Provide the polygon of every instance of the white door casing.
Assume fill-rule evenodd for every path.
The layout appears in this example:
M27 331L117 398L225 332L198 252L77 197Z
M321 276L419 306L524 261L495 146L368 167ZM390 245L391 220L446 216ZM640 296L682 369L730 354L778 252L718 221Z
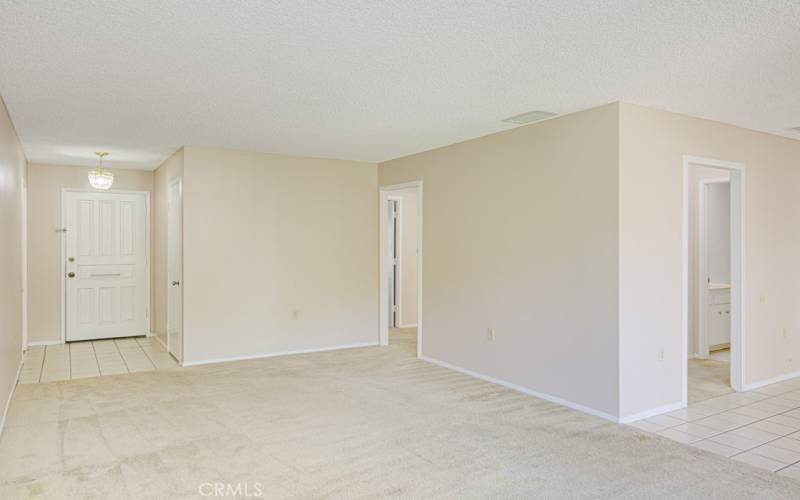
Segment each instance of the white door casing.
M63 194L63 218L65 233L65 340L70 341L145 335L149 333L148 318L149 295L148 262L148 202L146 193L106 192L92 192L65 190Z
M167 349L181 363L183 358L182 313L182 291L183 287L182 266L182 178L178 178L169 183L168 194L168 223L167 234L168 244L167 267Z

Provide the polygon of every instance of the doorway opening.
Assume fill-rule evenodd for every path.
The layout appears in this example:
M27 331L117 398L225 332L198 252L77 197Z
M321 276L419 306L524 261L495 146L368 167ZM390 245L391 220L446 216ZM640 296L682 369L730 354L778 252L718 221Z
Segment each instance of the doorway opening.
M687 405L743 389L744 353L744 210L745 170L742 164L701 158L684 157L684 339L684 383L683 404Z
M418 357L422 353L421 292L422 266L422 181L380 187L380 344L396 346Z

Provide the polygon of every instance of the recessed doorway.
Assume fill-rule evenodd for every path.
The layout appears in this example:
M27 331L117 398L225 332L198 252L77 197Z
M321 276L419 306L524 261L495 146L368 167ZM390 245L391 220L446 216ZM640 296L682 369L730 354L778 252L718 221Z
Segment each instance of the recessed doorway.
M396 346L416 356L421 355L421 329L422 225L422 183L420 181L405 184L381 187L380 195L380 344Z
M684 405L694 403L743 389L744 345L744 255L743 226L745 169L741 164L703 158L685 157L684 163Z

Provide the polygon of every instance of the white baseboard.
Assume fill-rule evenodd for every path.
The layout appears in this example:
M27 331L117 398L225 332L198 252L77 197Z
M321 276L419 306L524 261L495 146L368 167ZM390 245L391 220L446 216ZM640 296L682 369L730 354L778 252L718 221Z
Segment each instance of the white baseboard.
M415 322L415 324L399 324L401 325L397 328L415 328L418 326Z
M741 391L747 391L757 389L765 386L784 381L800 377L800 371L789 373L775 377L744 385Z
M682 402L676 402L640 412L635 414L622 417L619 418L619 422L625 424L648 418L665 413L686 407L687 405Z
M273 357L323 352L330 351L356 348L378 346L380 342L368 342L366 343L361 343L341 345L327 347L299 350L287 351L261 354L231 357L194 361L184 361L182 365L186 367L193 366L227 362L248 360Z
M14 394L19 381L21 370L23 366L24 361L24 357L21 357L17 372L9 395L5 404L2 416L0 416L0 437L4 429L5 422L8 412L10 408L11 401Z
M62 344L64 343L60 340L51 340L49 341L38 341L28 342L28 347L35 346L44 346Z
M619 422L618 417L599 410L554 396L536 391L522 386L459 367L443 361L423 355L419 358L431 363L469 375L482 380L506 387L510 389L558 404L573 409L614 422Z

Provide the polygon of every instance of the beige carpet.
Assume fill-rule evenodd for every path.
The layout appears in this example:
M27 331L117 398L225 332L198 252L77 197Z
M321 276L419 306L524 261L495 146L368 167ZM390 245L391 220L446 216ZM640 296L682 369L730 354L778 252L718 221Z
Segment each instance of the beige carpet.
M765 498L800 498L800 483L760 469L493 385L416 359L399 345L247 361L183 369L19 386L0 445L0 498L159 498L196 498L205 483L227 483L273 499L480 498Z
M688 402L690 404L735 392L730 385L730 364L726 362L709 359L690 359L688 363Z

